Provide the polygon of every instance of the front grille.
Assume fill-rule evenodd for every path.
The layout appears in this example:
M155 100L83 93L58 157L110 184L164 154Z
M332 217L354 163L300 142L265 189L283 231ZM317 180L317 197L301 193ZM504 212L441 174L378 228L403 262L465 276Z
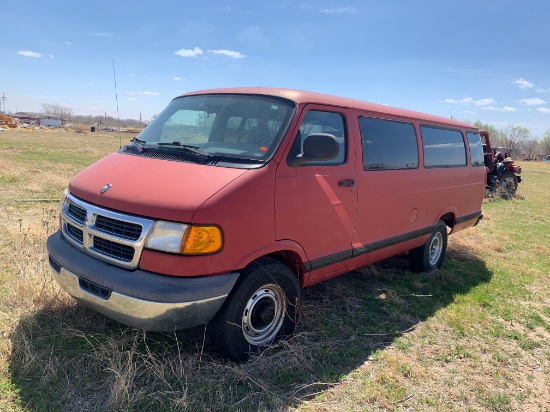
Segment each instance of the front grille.
M67 223L66 227L66 231L69 236L74 240L81 245L83 244L83 231Z
M69 203L67 214L73 221L81 225L85 222L86 216L86 210L78 206L73 203Z
M140 256L144 246L146 236L154 220L147 219L102 208L81 200L69 193L62 207L62 231L65 238L74 246L99 259L127 269L137 269L139 262Z
M128 262L132 261L134 254L134 248L130 246L124 245L95 236L93 242L93 249L98 252L113 258Z
M137 240L140 236L142 231L142 227L141 225L114 219L99 215L101 216L97 216L95 223L95 228L100 231L105 233L132 240Z

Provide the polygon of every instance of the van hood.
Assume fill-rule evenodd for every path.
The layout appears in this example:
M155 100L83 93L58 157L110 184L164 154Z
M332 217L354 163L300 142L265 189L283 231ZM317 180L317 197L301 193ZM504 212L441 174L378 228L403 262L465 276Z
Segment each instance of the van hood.
M69 185L69 190L73 195L99 206L123 212L152 218L183 222L191 222L196 209L218 191L248 171L244 169L236 169L140 157L118 153L113 153L91 165L73 177ZM106 185L112 185L102 195L101 191Z

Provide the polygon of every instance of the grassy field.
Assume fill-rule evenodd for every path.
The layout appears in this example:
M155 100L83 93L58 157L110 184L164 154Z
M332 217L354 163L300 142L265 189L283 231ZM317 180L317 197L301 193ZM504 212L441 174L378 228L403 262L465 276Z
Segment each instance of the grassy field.
M256 410L343 411L421 410L434 411L550 411L550 163L523 162L524 179L514 200L495 199L484 202L484 219L480 225L449 238L448 256L440 272L416 275L408 271L406 257L394 258L303 290L302 321L295 336L241 365L219 359L204 338L204 327L168 334L146 333L123 326L76 304L52 282L44 250L45 238L57 229L57 203L29 199L58 199L70 178L82 168L119 147L121 137L111 134L39 131L12 131L0 133L0 411L78 411L145 410L168 411Z

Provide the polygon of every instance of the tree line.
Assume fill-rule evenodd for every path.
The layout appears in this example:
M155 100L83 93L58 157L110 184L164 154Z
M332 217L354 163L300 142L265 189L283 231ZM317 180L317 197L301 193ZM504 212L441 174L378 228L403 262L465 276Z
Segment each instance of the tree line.
M527 128L510 125L500 129L478 120L472 123L480 129L488 131L493 146L506 148L515 156L527 160L535 160L550 155L550 128L545 132L541 139L533 137L531 131ZM90 115L74 115L72 108L56 104L49 104L43 103L42 106L44 113L58 115L64 124L73 123L91 125L98 124L104 127L145 127L147 123L134 119L121 119L120 122L112 116ZM467 124L473 122L466 120Z
M134 128L145 127L148 123L134 119L120 119L120 123L115 117L104 115L105 116L97 115L74 115L73 108L64 106L57 104L51 104L43 103L42 107L44 114L50 114L60 116L62 124L77 124L92 125L97 124L103 127L136 127Z
M493 126L477 120L473 124L480 129L488 131L493 146L506 148L515 156L525 160L539 160L544 157L550 155L550 129L548 129L540 139L535 138L528 128L510 125L499 129Z

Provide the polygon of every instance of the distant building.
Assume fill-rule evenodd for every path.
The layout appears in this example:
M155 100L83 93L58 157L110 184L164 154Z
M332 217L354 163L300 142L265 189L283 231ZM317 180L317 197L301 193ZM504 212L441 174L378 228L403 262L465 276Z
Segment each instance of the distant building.
M12 115L11 116L11 117L19 120L19 122L24 123L37 123L39 119L39 115L38 115L31 113L22 112L18 112Z
M61 117L57 115L53 115L47 114L45 115L41 115L40 118L40 124L44 126L61 127Z

